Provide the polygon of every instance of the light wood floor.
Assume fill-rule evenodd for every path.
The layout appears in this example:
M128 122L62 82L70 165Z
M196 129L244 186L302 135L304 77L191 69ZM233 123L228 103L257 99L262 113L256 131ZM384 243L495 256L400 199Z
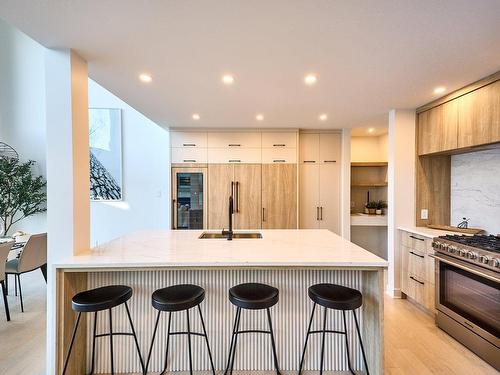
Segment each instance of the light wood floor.
M389 375L406 375L446 374L461 375L498 374L498 372L434 325L433 318L408 301L386 298L385 313L385 373ZM0 375L44 375L45 359L45 336L46 286L40 272L36 271L22 276L25 308L25 314L20 312L19 298L13 296L13 290L9 297L12 322L6 323L2 304L0 301ZM13 283L9 286L13 288Z

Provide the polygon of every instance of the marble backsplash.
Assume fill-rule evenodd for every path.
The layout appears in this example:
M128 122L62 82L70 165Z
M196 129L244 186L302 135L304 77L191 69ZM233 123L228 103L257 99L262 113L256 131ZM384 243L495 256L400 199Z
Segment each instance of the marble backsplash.
M483 151L451 156L451 224L456 225L461 222L463 217L469 218L469 226L482 228L492 234L500 234L500 147L490 150Z

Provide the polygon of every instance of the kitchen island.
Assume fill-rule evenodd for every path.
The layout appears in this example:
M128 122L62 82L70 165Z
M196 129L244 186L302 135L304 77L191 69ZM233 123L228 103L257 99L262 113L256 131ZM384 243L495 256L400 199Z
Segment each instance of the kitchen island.
M363 305L358 314L371 374L383 373L383 269L387 267L387 261L326 230L262 230L262 239L198 239L203 231L144 231L127 235L54 265L57 310L56 317L56 368L61 368L71 335L76 315L71 309L71 297L79 291L111 284L131 285L135 293L129 303L143 356L147 353L152 334L156 312L151 306L151 293L156 289L176 284L187 283L198 284L206 290L206 300L201 304L217 371L224 371L235 310L228 300L228 291L231 286L244 282L260 282L274 286L280 290L280 301L271 310L276 339L280 368L285 371L297 371L312 304L307 295L307 288L315 283L326 282L344 285L360 290L363 294ZM269 338L263 335L243 335L238 342L235 370L256 371L273 371ZM91 324L85 324L77 338L70 365L70 374L83 374L90 368ZM135 355L133 340L127 337L115 337L115 370L120 373L140 373L140 364ZM344 336L340 335L327 335L325 354L325 371L347 371ZM170 371L187 371L188 367L185 338L174 338L169 365ZM166 322L162 320L149 369L150 373L161 371L164 357ZM304 370L318 370L320 359L320 335L315 335L310 340ZM351 315L347 313L351 356L355 369L362 369L362 358ZM202 339L193 341L193 364L196 371L209 371L209 363ZM265 317L261 312L245 311L242 316L242 329L266 329ZM101 339L97 347L96 374L109 372L109 359L107 339ZM114 330L129 331L126 315L121 306L113 311ZM342 329L341 312L331 312L328 329ZM174 314L172 321L173 329L184 329L186 323L183 315ZM107 332L107 321L104 313L98 321L98 332ZM201 330L198 319L193 319L193 330ZM314 324L319 327L322 313L317 312Z

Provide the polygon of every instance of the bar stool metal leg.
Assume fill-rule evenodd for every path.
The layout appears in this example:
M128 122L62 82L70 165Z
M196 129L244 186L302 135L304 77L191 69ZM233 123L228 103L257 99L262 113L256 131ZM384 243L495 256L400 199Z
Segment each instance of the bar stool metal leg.
M342 310L344 327L345 342L346 344L347 360L349 371L353 374L355 374L352 368L351 364L349 348L348 337L347 323L346 322L345 310Z
M151 356L154 343L157 330L160 317L161 313L161 311L158 311L152 338L148 354L147 360L145 365L144 374L146 374L149 366Z
M131 317L127 302L125 302L125 306L128 318L130 324L136 347L140 362L142 371L144 372L145 371L145 367L142 356L141 354L139 345L135 330Z
M310 333L314 316L316 305L316 303L314 303L312 311L310 317L310 319L307 332L304 346L300 363L299 368L299 373L297 374L301 375L302 371L303 364L305 356L307 346Z
M4 303L5 312L7 321L10 321L10 314L7 296L7 288L6 283L3 282L5 281L1 281L0 284L1 284L2 292Z
M160 375L162 375L166 373L168 361L169 345L170 337L171 319L172 314L173 313L169 312L168 324L167 331L167 335L166 348L165 355L164 368Z
M281 374L279 370L278 360L277 357L275 341L274 336L273 328L271 319L270 310L271 309L267 308L267 312L268 322L270 330L271 341L273 353L275 367L276 369L276 373L279 375Z
M22 291L21 287L20 274L17 274L17 278L19 287L19 294L20 298L21 312L24 312L23 298Z
M189 309L186 310L187 325L187 329L188 347L189 359L190 375L192 375L193 374L192 359L191 338L190 325L189 313Z
M238 306L236 313L234 322L232 332L230 347L228 354L228 359L226 367L224 374L225 375L228 373L230 367L232 356L233 347L236 329L236 328L241 310Z
M327 309L325 306L324 311L323 325L322 336L321 354L320 361L320 375L324 374L323 373L324 354L325 344L326 329L327 313Z
M206 329L200 305L198 305L198 310L202 326L206 343L209 357L213 375L215 375L215 370L213 362L213 360L210 347Z
M360 332L359 327L358 321L354 310L352 310L354 317L356 328L357 333L361 348L362 352L363 358L364 363L367 374L368 375L370 374L369 371L366 356L362 340Z
M109 330L110 344L110 348L111 368L111 374L114 375L114 363L113 344L113 338L112 319L112 311L113 310L109 309Z
M91 370L89 375L95 374L94 373L95 361L95 353L96 339L97 319L97 312L98 311L94 312L94 317L93 336L92 350L91 361Z
M233 332L234 338L234 345L233 349L232 354L230 369L230 375L232 375L233 371L235 355L237 344L238 337L239 333L239 328L241 316L241 308L237 308L240 310L238 314L237 313L237 318L236 329L234 333Z
M76 335L80 320L81 316L81 312L79 312L78 315L73 332L71 341L67 356L66 357L63 369L62 375L65 375L67 369L68 363L72 349Z

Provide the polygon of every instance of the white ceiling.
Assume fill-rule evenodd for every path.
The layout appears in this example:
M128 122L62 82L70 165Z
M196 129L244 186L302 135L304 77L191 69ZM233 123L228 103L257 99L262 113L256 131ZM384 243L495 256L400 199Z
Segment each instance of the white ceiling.
M393 108L414 108L433 99L433 88L442 84L451 91L500 69L500 0L403 1L399 0L361 1L307 0L145 1L123 0L92 1L69 0L19 0L0 2L0 16L46 46L52 48L74 48L88 61L90 77L162 126L183 127L272 127L333 128L380 125L386 123L387 111ZM307 72L317 72L319 79L315 87L305 87L302 79ZM221 84L221 75L228 72L236 75L236 82L231 88ZM147 85L137 81L140 72L151 72L154 81ZM264 113L265 121L258 124L255 119L256 113ZM320 113L328 113L328 120L322 123L317 118ZM202 116L197 123L190 118L195 111Z

